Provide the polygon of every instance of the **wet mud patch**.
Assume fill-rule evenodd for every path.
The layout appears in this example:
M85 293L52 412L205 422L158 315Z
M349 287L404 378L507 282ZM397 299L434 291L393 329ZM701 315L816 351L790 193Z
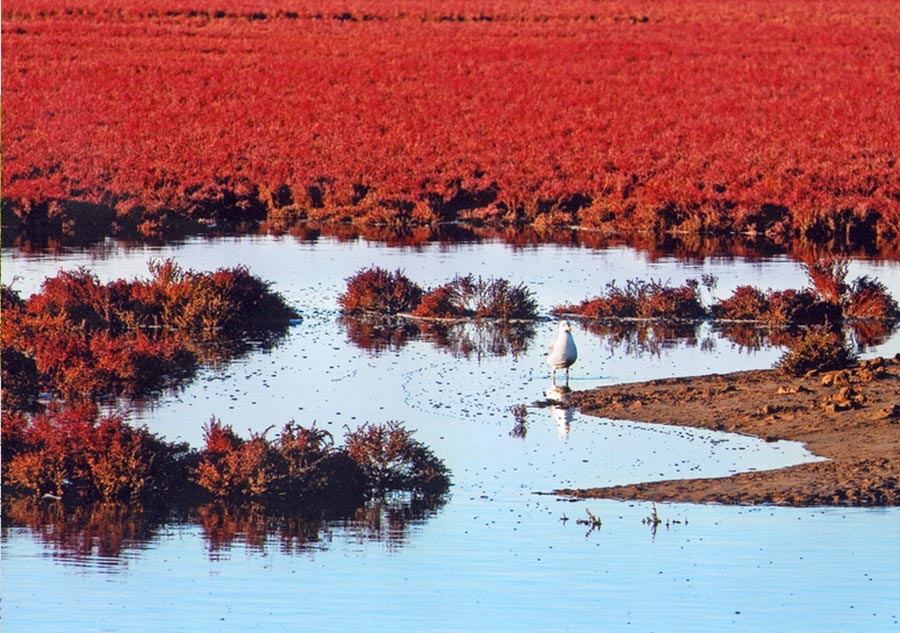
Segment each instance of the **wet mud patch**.
M651 381L627 385L619 385L572 393L567 403L590 415L720 430L757 436L769 441L788 440L803 442L810 451L827 460L768 471L739 473L725 478L682 479L608 487L556 490L556 494L602 498L736 504L891 506L900 504L900 406L900 357L863 361L850 369L789 379L773 369Z

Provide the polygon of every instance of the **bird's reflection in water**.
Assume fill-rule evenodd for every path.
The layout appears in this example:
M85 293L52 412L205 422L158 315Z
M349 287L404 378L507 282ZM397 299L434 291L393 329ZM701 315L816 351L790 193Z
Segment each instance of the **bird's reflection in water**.
M568 386L562 386L552 383L545 391L545 396L549 404L548 409L552 418L556 421L558 435L560 439L567 439L571 429L571 424L574 417L574 411L565 405L566 395L572 391Z

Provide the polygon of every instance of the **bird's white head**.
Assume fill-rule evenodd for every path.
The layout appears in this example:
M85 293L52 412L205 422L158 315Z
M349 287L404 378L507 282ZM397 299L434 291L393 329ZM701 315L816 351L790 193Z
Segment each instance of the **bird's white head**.
M569 321L567 320L562 320L559 325L559 329L562 333L563 331L567 332L571 332L571 325Z

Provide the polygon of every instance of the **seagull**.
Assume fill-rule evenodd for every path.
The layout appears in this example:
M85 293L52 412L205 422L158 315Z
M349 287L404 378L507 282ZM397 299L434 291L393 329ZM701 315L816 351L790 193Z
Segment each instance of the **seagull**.
M552 381L555 386L555 377L557 369L566 368L566 381L568 385L569 371L569 367L577 360L577 349L571 333L571 324L566 320L559 322L559 331L557 337L548 349L547 363L552 367Z

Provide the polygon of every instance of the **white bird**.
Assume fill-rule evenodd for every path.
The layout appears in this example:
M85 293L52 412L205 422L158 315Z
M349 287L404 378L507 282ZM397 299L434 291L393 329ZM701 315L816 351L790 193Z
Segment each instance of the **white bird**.
M569 372L569 367L574 364L577 358L577 349L571 333L571 324L566 320L562 320L559 325L559 331L556 338L550 346L548 351L547 362L552 368L552 380L555 385L555 377L557 369L566 368L566 380L568 384Z

